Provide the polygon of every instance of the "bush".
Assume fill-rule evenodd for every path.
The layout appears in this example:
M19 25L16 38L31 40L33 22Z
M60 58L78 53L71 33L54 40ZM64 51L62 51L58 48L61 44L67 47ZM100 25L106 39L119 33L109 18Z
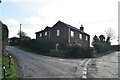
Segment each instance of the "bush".
M21 40L20 42L20 46L23 47L27 48L34 51L39 52L48 53L50 50L50 42L45 40Z
M20 38L14 37L13 36L10 40L9 45L12 46L18 46L20 43Z
M69 57L78 58L88 58L92 57L92 54L94 49L91 47L82 47L78 45L72 45L74 46L70 46L68 49L68 52L65 54L68 55Z
M98 53L106 52L110 50L111 49L111 45L109 45L106 43L100 42L102 43L98 42L95 42L93 45L95 49L97 52Z

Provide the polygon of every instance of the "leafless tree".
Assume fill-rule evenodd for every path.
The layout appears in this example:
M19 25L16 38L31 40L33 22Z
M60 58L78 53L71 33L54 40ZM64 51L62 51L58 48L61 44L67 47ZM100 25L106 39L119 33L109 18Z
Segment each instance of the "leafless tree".
M26 33L22 31L20 32L19 30L17 34L18 35L21 37L25 37L26 35Z
M108 38L109 36L110 40L112 40L116 38L116 37L114 29L110 28L109 27L106 31L105 29L105 34L106 34Z

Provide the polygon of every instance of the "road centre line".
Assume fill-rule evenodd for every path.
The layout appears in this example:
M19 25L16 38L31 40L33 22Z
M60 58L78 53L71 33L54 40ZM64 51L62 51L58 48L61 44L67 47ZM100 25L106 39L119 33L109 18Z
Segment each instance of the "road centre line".
M80 64L81 65L88 59L84 59Z
M91 60L90 58L86 63L85 65L86 67Z
M87 67L88 63L92 60L90 58L85 64L83 71L83 73L82 78L85 79L87 78Z

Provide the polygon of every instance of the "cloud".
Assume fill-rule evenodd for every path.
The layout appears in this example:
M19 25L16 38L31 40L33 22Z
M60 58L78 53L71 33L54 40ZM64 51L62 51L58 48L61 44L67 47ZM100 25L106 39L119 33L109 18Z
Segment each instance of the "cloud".
M29 9L30 10L32 10L30 15L21 20L22 21L23 21L22 29L23 29L31 36L35 36L34 32L38 31L45 28L46 26L50 26L51 27L59 20L60 20L71 25L76 27L79 28L82 23L85 28L85 32L89 33L91 35L91 39L95 34L98 35L103 34L106 27L115 27L113 28L117 29L117 22L105 22L107 21L115 19L116 21L117 15L117 7L119 7L115 5L119 4L116 2L119 0L99 0L101 1L93 0L6 0L4 1L19 2L33 2L32 4L36 4L34 2L38 2L39 5L34 5L30 6L26 4L26 5ZM8 19L8 23L14 25L20 23L14 19L10 19L9 21ZM27 8L23 8L23 13L25 13L30 12L26 10L28 10ZM23 25L25 24L31 24L29 25ZM38 13L37 11L38 9ZM34 33L31 33L32 32Z
M30 17L25 19L25 21L30 22L30 24L40 24L41 20L42 21L40 17L38 16L32 16Z
M54 0L3 0L3 2L49 2Z
M6 24L11 25L15 26L13 25L19 25L20 24L17 20L13 19L7 19L6 22Z
M6 22L4 23L8 26L9 32L9 38L15 36L17 36L17 31L18 33L20 23L15 19L12 18L8 19L2 22Z

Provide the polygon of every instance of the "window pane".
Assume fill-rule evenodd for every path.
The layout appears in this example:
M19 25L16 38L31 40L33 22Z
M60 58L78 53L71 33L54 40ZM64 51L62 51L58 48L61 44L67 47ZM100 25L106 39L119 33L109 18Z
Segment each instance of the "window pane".
M60 36L60 30L57 30L57 36Z
M71 31L71 37L74 37L74 31Z
M42 35L42 33L40 33L40 38Z
M82 39L82 34L79 34L79 38Z
M47 36L47 32L45 32L45 36Z
M86 36L86 40L88 40L88 36Z

